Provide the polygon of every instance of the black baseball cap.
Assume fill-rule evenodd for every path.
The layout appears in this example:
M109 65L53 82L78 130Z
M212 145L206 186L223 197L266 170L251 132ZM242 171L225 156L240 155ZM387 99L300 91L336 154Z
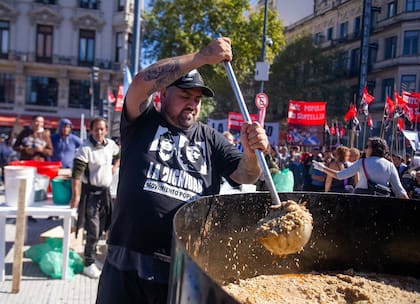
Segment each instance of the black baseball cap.
M168 87L173 86L183 89L201 88L202 90L203 95L207 96L208 97L212 97L214 96L214 92L208 87L204 85L204 82L199 72L195 69L184 75L168 86Z

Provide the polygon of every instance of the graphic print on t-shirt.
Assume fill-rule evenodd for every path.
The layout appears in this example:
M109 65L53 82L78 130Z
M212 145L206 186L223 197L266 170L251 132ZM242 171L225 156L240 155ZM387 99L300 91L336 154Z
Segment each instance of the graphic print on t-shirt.
M146 191L150 191L181 200L186 201L197 199L203 193L203 180L202 175L207 175L207 162L205 143L190 141L185 135L181 134L173 135L168 128L159 126L149 149L149 155L152 160L149 164L146 181L143 188Z

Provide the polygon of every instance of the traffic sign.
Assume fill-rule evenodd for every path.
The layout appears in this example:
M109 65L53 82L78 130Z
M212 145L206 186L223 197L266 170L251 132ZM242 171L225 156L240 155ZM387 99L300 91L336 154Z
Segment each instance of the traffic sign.
M255 103L258 109L265 109L268 105L268 96L264 93L258 93L255 98Z

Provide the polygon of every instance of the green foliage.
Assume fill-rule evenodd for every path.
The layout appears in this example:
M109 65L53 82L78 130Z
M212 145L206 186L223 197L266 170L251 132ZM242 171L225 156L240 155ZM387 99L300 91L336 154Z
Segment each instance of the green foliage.
M270 79L266 86L267 93L270 98L270 103L268 117L275 116L282 118L286 118L288 109L289 100L318 101L327 101L327 111L329 116L339 116L347 111L347 106L351 100L347 99L350 95L347 88L339 82L345 75L343 72L336 69L335 58L335 54L328 54L314 45L311 36L305 36L299 38L287 46L276 58L271 68L271 74Z
M209 43L218 34L230 37L232 41L232 48L234 57L232 64L236 77L241 85L255 74L255 63L260 60L261 46L263 27L263 10L246 15L250 9L248 0L206 0L200 1L178 0L155 0L150 3L151 10L145 14L145 25L144 36L142 40L143 56L150 62L160 59L181 55L197 51ZM208 85L215 90L217 103L215 107L216 116L220 112L226 118L226 111L237 111L236 102L223 66L223 64L200 67L200 72ZM267 35L275 42L271 48L266 48L266 60L271 61L284 45L281 22L277 20L275 11L269 11L268 17ZM211 107L203 111L203 115L210 114Z

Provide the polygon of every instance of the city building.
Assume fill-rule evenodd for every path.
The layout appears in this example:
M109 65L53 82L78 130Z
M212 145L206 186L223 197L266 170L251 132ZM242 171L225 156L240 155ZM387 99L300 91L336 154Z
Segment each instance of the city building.
M375 102L371 104L370 111L376 115L380 122L384 107L386 96L393 96L396 89L400 94L402 90L418 92L420 87L420 0L371 0L370 18L365 20L370 28L366 60L367 64L366 83L371 94L375 96ZM285 36L289 42L301 35L309 34L313 36L314 43L327 51L334 50L339 54L339 60L346 68L348 77L345 83L350 87L354 87L354 91L358 92L359 86L361 46L364 14L363 10L365 1L361 0L314 0L314 10L312 14L286 27Z
M77 129L80 125L82 113L87 119L107 112L112 107L107 107L106 102L109 89L115 94L122 81L124 68L130 65L133 23L134 17L134 0L111 0L107 1L91 0L0 0L0 127L10 127L17 123L24 126L30 125L31 118L35 113L44 115L47 127L53 128L61 117L69 117Z

